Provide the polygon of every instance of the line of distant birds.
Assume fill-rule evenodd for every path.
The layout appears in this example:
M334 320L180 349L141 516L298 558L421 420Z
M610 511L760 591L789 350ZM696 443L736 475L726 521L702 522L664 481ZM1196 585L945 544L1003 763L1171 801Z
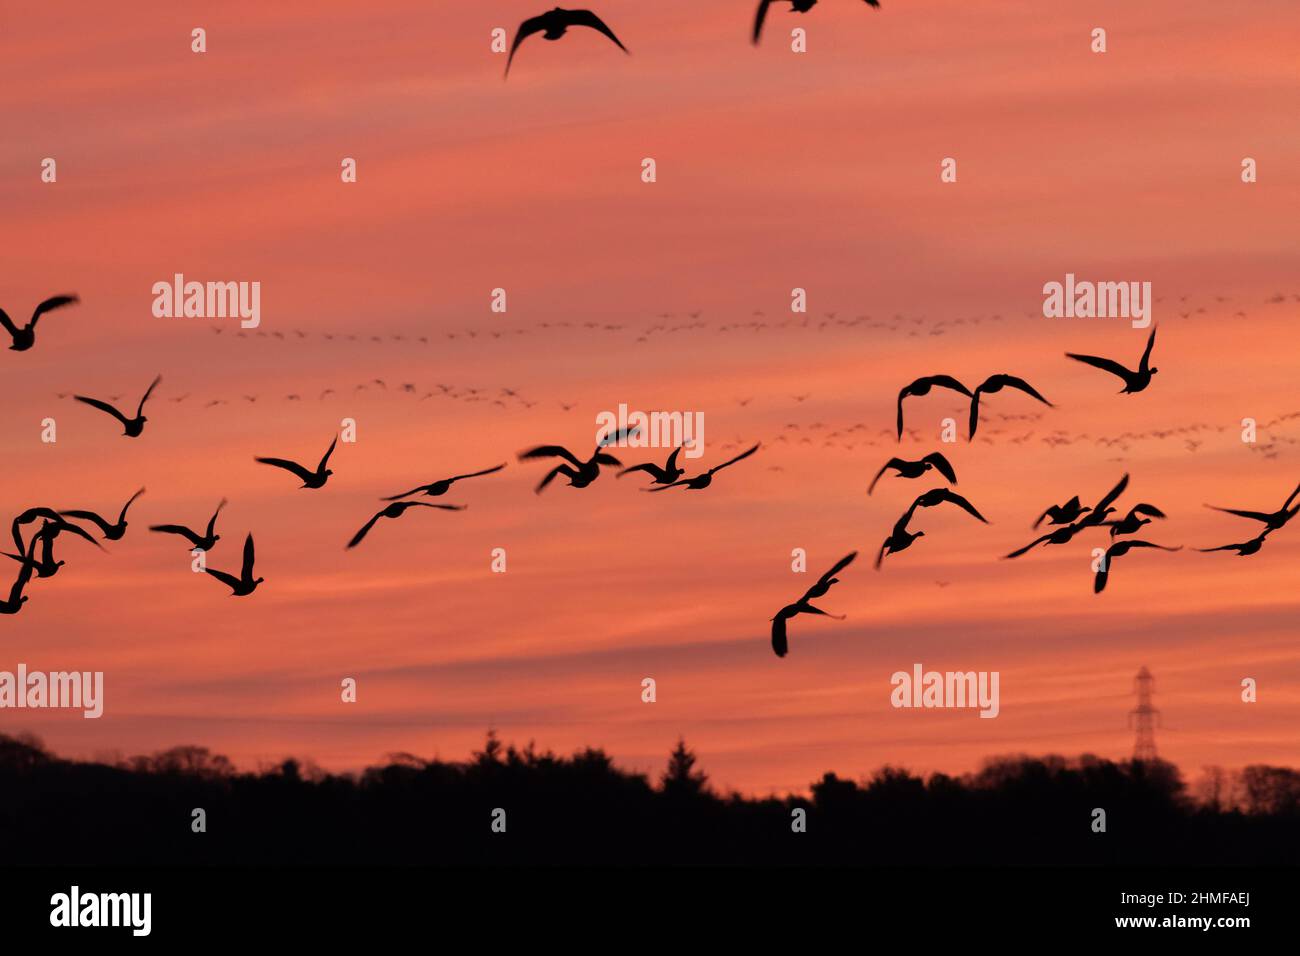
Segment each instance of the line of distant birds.
M627 441L638 431L634 428L606 434L585 459L561 445L540 445L520 453L519 461L559 459L535 487L538 494L559 477L575 488L585 488L599 477L602 467L621 467L616 477L642 472L652 479L645 491L659 492L678 487L701 491L709 487L717 473L757 453L761 442L697 475L687 476L679 461L683 448L674 448L663 464L647 462L625 467L607 448ZM1015 559L1042 545L1063 545L1088 528L1107 527L1112 541L1094 574L1094 593L1102 593L1109 579L1111 561L1136 548L1182 550L1137 539L1113 540L1133 533L1166 514L1154 505L1142 501L1116 520L1113 505L1127 488L1128 474L1093 507L1083 507L1077 495L1061 505L1050 505L1032 525L1036 529L1046 520L1054 529L1004 557ZM73 533L102 548L86 530L66 519L87 520L98 526L105 540L119 540L125 532L127 511L144 489L127 501L115 523L87 510L28 509L13 520L12 531L17 553L6 554L21 565L8 599L0 604L0 613L16 613L28 598L22 593L33 575L51 577L65 563L54 558L53 543L61 533ZM988 377L973 390L948 374L917 378L898 392L896 438L901 441L904 428L903 400L926 396L934 387L954 391L970 399L968 440L973 440L978 426L981 397L1015 389L1052 408L1053 404L1023 378L1001 373ZM926 532L909 528L918 510L952 503L985 525L989 522L967 498L941 486L919 494L893 526L880 548L874 565L879 571L885 558L908 549ZM455 482L502 471L504 464L432 482L381 500L388 501L348 540L347 549L357 547L381 519L397 519L416 506L457 512L467 506L413 501L413 496L443 496ZM826 594L858 552L853 552L839 562L796 602L783 608L772 620L772 647L779 657L788 651L786 622L801 613L827 615L809 602ZM1120 395L1145 392L1158 370L1149 363L1158 331L1153 327L1136 370L1104 357L1066 352L1068 358L1110 373L1124 382ZM1286 525L1300 510L1291 504L1300 493L1299 485L1275 513L1236 509L1215 509L1264 523L1262 532L1250 540L1200 551L1236 551L1241 557L1258 553L1268 535ZM951 484L958 484L955 469L945 456L936 451L916 461L892 456L876 474L866 492L872 494L883 474L891 470L900 478L917 479L934 470ZM73 398L116 419L127 437L140 438L148 421L143 409L162 379L155 376L130 417L110 402L75 394ZM339 442L336 436L314 470L286 458L259 456L254 461L292 473L306 489L322 489L333 472L327 465ZM14 339L13 350L25 351L34 345L36 324L45 313L80 301L74 294L48 298L38 306L28 326L20 329L0 310L0 321ZM204 567L206 572L229 587L234 596L250 595L264 579L253 577L255 554L251 532L246 539L240 576ZM154 525L149 530L184 537L195 551L209 552L219 538L214 529L224 498L201 535L183 525ZM40 519L43 526L24 544L21 527Z
M508 54L505 73L507 77L516 52L524 40L538 34L548 41L560 40L571 27L583 27L595 30L610 40L625 53L630 53L610 27L597 14L587 9L566 9L557 7L542 14L524 20L517 29ZM818 0L760 0L752 28L752 43L758 45L769 9L774 2L790 3L792 11L800 14L807 13L817 4ZM871 8L880 8L879 0L862 0Z

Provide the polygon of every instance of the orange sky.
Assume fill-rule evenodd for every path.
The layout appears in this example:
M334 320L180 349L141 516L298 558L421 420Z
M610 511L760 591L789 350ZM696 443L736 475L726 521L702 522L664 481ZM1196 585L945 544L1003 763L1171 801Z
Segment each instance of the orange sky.
M258 3L26 6L3 13L0 306L21 321L44 296L75 290L84 304L44 318L32 352L0 352L0 514L39 504L113 512L142 484L130 533L105 554L61 539L62 573L33 585L21 615L0 618L0 668L104 670L106 716L0 711L0 731L34 730L60 753L88 756L203 743L247 766L296 754L344 770L401 750L460 759L494 726L504 739L558 749L603 745L625 766L656 771L681 733L718 784L756 792L802 788L825 769L854 777L883 763L962 772L993 752L1128 754L1131 677L1143 663L1156 674L1160 753L1195 775L1202 764L1300 763L1296 528L1273 535L1260 555L1135 553L1122 559L1104 596L1091 594L1091 538L1004 563L1044 506L1078 494L1089 504L1128 471L1126 506L1150 500L1171 515L1144 536L1191 549L1247 540L1255 526L1202 505L1276 509L1300 479L1297 379L1297 9L1293 3L1109 2L1061 11L1030 2L825 2L803 17L774 8L762 47L750 47L751 3L598 4L632 56L592 33L525 42L505 83L488 33L546 9L535 3L361 6L324 0L300 11ZM946 447L965 493L993 524L935 508L916 521L928 535L876 574L868 557L925 482L866 484L898 445L888 436L898 387L938 371L974 384L995 371L1025 376L1059 407L1007 392L990 397L978 439ZM531 494L546 466L514 460L530 444L591 445L596 413L619 406L704 412L707 466L761 439L764 449L702 491L641 495L633 478ZM1067 349L1137 362L1147 335L1120 320L1043 319L1041 287L1064 276L1153 282L1159 375L1148 393L1118 397L1115 379L1062 358ZM918 661L934 668L1001 671L1001 715L891 709L889 675ZM262 328L240 336L232 320L153 318L151 285L179 271L189 278L262 282ZM154 522L200 524L227 495L213 567L235 567L243 533L254 531L265 586L245 600L190 572L185 548L143 529ZM788 659L770 653L767 619L812 582L789 571L791 548L806 547L814 576L854 547L865 553L821 604L847 621L795 620ZM355 553L342 547L387 493L508 460L507 472L459 485L441 501L470 505L465 513L415 513L380 526ZM344 416L358 420L359 441L339 447L328 487L314 492L251 459L268 454L315 462ZM59 393L138 396L157 372L164 375L140 441ZM935 395L909 401L906 456L934 451L940 418L965 406ZM438 383L481 390L487 401L422 397ZM808 289L809 315L790 316L792 287ZM808 30L809 53L789 52L789 27ZM359 680L359 703L339 702L341 678ZM1239 441L1246 416L1262 423L1257 446ZM488 311L492 288L508 289L508 314ZM1241 678L1259 680L1259 703L1240 702ZM958 159L958 183L938 182L943 157ZM341 158L357 158L359 182L340 183ZM190 53L192 27L208 29L208 53ZM1108 30L1109 53L1089 52L1094 26ZM58 444L39 442L44 417L58 420ZM58 160L58 183L39 181L42 158ZM1258 160L1259 183L1239 181L1245 156ZM507 549L508 573L489 573L495 547ZM639 181L645 156L657 159L658 183ZM658 680L657 703L640 702L644 676Z

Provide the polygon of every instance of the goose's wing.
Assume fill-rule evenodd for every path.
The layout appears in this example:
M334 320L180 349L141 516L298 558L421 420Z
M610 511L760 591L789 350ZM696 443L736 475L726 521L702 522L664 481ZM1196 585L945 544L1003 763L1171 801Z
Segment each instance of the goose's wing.
M956 474L954 468L944 455L938 452L935 452L925 456L922 460L931 463L935 469L941 473L949 482L956 484L957 480Z
M1122 478L1093 509L1093 514L1099 514L1112 504L1125 490L1129 481L1129 475L1125 474Z
M120 523L124 521L128 511L131 506L141 495L145 493L146 488L142 487L126 502L120 512L118 522Z
M853 551L843 558L819 578L818 584L823 585L854 561L858 553L857 551Z
M16 335L18 330L6 312L0 308L0 324L11 336Z
M568 25L585 26L596 30L607 37L626 53L629 52L605 22L591 10L574 10L565 12L564 19Z
M1046 405L1051 406L1053 404L1043 396L1031 385L1023 379L1013 376L1009 376L1003 375L1004 384L1022 391Z
M111 526L110 523L93 511L73 510L59 511L62 516L91 521L100 528L102 532L107 533Z
M878 481L889 468L898 468L907 463L897 457L893 457L885 463L873 479L868 490L868 494L870 495Z
M124 425L126 425L128 421L123 414L112 405L108 403L99 400L78 395L73 395L75 400L91 406L111 415Z
M1127 380L1131 373L1126 367L1117 362L1106 358L1066 352L1066 357L1111 373L1122 379Z
M327 451L321 459L317 469L317 473L324 471L331 455L337 446L338 437L336 435L332 441Z
M783 608L772 620L771 640L774 653L779 657L784 657L788 651L788 643L786 626L788 617L788 608Z
M205 572L220 581L232 590L236 590L241 583L239 579L228 573L210 568L204 568Z
M1013 559L1026 553L1045 541L1049 540L1050 535L1044 535L1036 539L1029 544L1006 555L1005 559Z
M76 294L51 297L39 303L34 311L28 327L34 329L38 321L45 313L80 301Z
M709 469L709 473L715 473L752 455L759 450L761 443L757 443L744 452L721 464Z
M547 29L548 14L542 14L523 21L517 30L516 34L509 53L505 73L508 74L515 53L524 39L536 33L543 32Z
M970 398L974 394L963 383L951 376L944 374L929 376L928 381L933 385L956 391Z
M1140 362L1140 368L1144 370L1149 368L1149 360L1154 344L1156 336L1157 328L1153 327Z
M253 536L249 533L244 544L242 560L242 575L243 579L247 580L251 579L255 560L255 550Z
M162 376L158 374L152 382L141 399L138 405L136 415L138 418L142 413L143 407L148 400L155 389L162 380Z
M583 463L578 460L574 454L562 446L554 445L542 445L520 453L517 457L521 460L527 460L541 458L560 457L565 459L576 467L581 467Z
M471 473L455 476L448 480L452 482L456 481L490 474L501 470L506 467L505 462L500 465Z
M255 462L266 464L289 471L297 476L305 482L315 474L295 462L284 459L269 457L255 457Z
M759 41L768 10L773 0L760 0L755 19L752 38L752 42L757 45Z
M190 541L192 545L197 545L199 541L199 537L190 529L184 526L165 524L149 526L149 530L153 532L173 534L184 537Z
M1146 503L1140 503L1131 510L1131 514L1136 515L1145 515L1157 518L1167 518L1166 514L1154 506Z
M985 523L989 523L970 502L962 496L945 488L935 490L939 493L934 495L940 502L945 501L952 503L960 507L979 520Z
M426 490L430 488L430 485L421 485L407 492L389 497L380 498L380 500L391 501L395 501Z
M1233 515L1260 521L1267 521L1271 519L1272 515L1265 513L1253 511L1223 508L1207 505L1209 508Z
M350 549L358 545L366 536L376 523L383 515L382 510L369 519L347 544L346 548Z

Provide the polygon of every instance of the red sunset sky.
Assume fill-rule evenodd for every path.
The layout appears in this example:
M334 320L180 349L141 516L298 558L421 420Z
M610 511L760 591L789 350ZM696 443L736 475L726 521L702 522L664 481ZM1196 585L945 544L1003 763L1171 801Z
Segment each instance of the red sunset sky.
M803 17L775 4L760 47L751 46L752 2L596 4L631 56L589 30L523 44L506 82L489 33L547 9L545 2L318 4L12 4L2 13L0 305L21 322L46 295L76 291L83 304L46 316L33 351L0 353L0 515L37 505L115 512L143 484L127 537L102 553L62 537L64 569L0 624L0 668L104 670L106 716L0 711L0 732L35 731L57 753L90 757L200 743L248 767L294 755L342 771L399 751L461 759L494 727L505 740L561 750L603 745L623 766L656 772L681 734L718 785L756 793L803 789L826 769L854 777L885 763L959 773L1000 752L1130 754L1131 677L1144 664L1156 674L1160 753L1195 777L1202 765L1300 764L1300 526L1275 533L1253 558L1191 550L1247 540L1257 526L1203 505L1275 510L1300 480L1297 5L1279 0L1068 4L886 0L881 10L828 0ZM705 413L707 467L760 440L764 449L699 492L640 493L636 477L531 492L548 466L514 457L541 442L590 450L597 413L619 406ZM1170 515L1141 536L1186 550L1125 556L1103 596L1091 593L1091 536L1007 563L1042 509L1077 494L1090 504L1129 472L1124 508L1148 500ZM1148 334L1119 319L1044 319L1042 285L1065 277L1152 282L1159 374L1148 392L1117 396L1118 380L1063 358L1071 350L1137 363ZM942 507L917 518L927 536L876 573L870 563L893 522L932 480L868 482L887 457L935 451L942 417L963 422L961 442L943 448L988 526ZM1001 715L892 709L889 676L912 666L1001 672ZM179 272L191 279L261 282L262 326L241 336L234 320L154 318L150 286ZM923 437L893 441L894 400L902 384L941 371L973 385L999 371L1032 381L1057 407L1007 391L988 397L979 436L965 443L965 404L949 393L908 400L908 421ZM146 532L148 523L200 524L228 496L210 565L235 569L244 533L254 532L263 587L242 600L190 569L184 543ZM796 619L786 660L770 653L767 620L813 582L789 569L792 548L806 548L812 577L854 548L864 553L820 605L847 620ZM355 552L342 547L386 494L503 462L510 467L436 499L470 507L382 523ZM316 461L346 416L358 421L358 442L339 447L328 486L309 492L253 455ZM108 418L59 394L137 397L161 373L144 437L128 441ZM790 314L791 288L808 290L808 314ZM339 701L341 678L358 679L359 703ZM789 51L791 27L807 29L809 53ZM1259 681L1259 703L1240 702L1242 678ZM939 182L942 158L957 158L958 182ZM342 158L358 160L358 183L340 182ZM488 311L495 287L508 290L508 313ZM1260 422L1257 444L1240 441L1244 417ZM44 417L58 421L57 444L39 441ZM1258 161L1258 183L1241 182L1242 158ZM191 53L190 30L202 26L209 52ZM1107 30L1108 53L1090 52L1093 28ZM508 573L488 570L496 547L507 549ZM657 160L658 182L640 181L642 158ZM640 702L645 676L657 679L658 702ZM43 158L57 159L58 182L40 181ZM626 463L667 454L626 449Z

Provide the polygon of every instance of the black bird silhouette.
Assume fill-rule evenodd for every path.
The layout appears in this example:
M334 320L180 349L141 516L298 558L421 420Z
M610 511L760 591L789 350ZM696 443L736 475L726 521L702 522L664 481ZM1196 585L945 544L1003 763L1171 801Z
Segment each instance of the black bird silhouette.
M959 392L969 398L973 396L972 392L960 382L951 376L942 374L919 378L899 391L897 402L897 433L900 441L904 422L902 401L907 397L919 397L927 395L933 387L941 387Z
M788 652L787 629L787 621L801 613L822 615L842 620L843 616L832 615L810 603L812 599L824 596L839 579L835 576L851 563L858 554L854 551L845 556L828 571L794 603L783 607L772 619L771 637L773 650L778 657L784 657Z
M549 483L559 476L568 478L570 487L582 488L589 485L598 477L602 465L621 466L622 462L612 455L602 451L606 446L622 441L636 433L637 427L608 435L599 442L591 458L584 462L562 446L555 445L541 446L519 453L518 459L522 460L561 457L570 463L557 466L546 475L535 489L539 495Z
M296 462L284 459L269 457L254 457L256 462L266 464L286 470L294 474L303 481L302 488L311 489L318 489L324 486L328 479L334 472L325 466L336 447L338 440L336 436L317 466L315 471L311 471Z
M760 0L754 24L752 41L756 45L758 44L769 7L775 0ZM791 2L792 12L805 13L812 9L819 0L780 0L780 2ZM879 0L864 0L871 8L880 8Z
M1235 550L1239 556L1249 556L1258 552L1261 548L1265 539L1274 529L1266 528L1257 536L1249 541L1235 544L1230 544L1213 548L1195 550L1205 553L1220 551Z
M7 599L0 602L0 614L17 614L28 598L22 592L31 579L34 566L33 559L37 538L35 534L26 551L27 560L21 563L16 580L12 586Z
M440 496L446 493L456 481L489 474L502 470L506 467L504 463L494 467L472 473L460 475L426 484L415 488L405 493L389 497L382 498L379 500L394 501L421 493L426 496Z
M1092 509L1081 504L1077 494L1064 504L1059 506L1055 505L1049 506L1043 514L1031 526L1036 529L1046 519L1050 518L1049 525L1064 525L1069 524L1078 519L1083 514Z
M957 479L954 468L940 452L933 452L916 461L910 461L895 457L888 460L876 475L868 489L869 496L879 480L887 470L892 469L898 472L898 477L912 479L920 477L932 468L944 476L950 482L956 485Z
M672 487L683 486L690 490L702 490L710 486L714 475L718 472L754 454L759 450L761 443L756 443L754 446L729 460L711 468L708 471L692 477L676 481L670 484L655 488L642 489L644 490L654 492L667 490Z
M1127 539L1111 545L1106 551L1100 570L1096 572L1094 582L1094 593L1101 593L1107 585L1111 564L1115 558L1125 555L1133 548L1153 548L1172 552L1182 550L1181 546L1177 547L1168 547L1141 540Z
M683 449L682 445L678 446L670 454L664 467L661 467L654 463L643 463L626 468L616 474L617 479L629 473L643 471L651 475L653 479L653 484L668 485L674 482L685 474L685 470L677 466L677 460Z
M936 488L928 491L917 497L908 509L896 522L889 537L883 542L874 566L878 571L885 556L889 554L895 554L910 547L917 538L926 535L923 531L911 532L906 528L917 507L933 507L946 502L955 504L982 522L988 522L968 500L946 488Z
M465 506L460 506L409 501L396 501L376 513L352 538L346 546L347 550L353 548L363 540L376 523L382 518L397 519L411 507L423 507L454 511L465 510Z
M63 516L91 521L101 529L105 540L120 540L124 535L128 525L126 519L127 511L137 498L145 492L145 488L141 487L125 504L120 511L119 517L115 523L111 523L93 511L77 510L66 510L58 513Z
M84 403L107 413L117 419L124 427L124 435L128 437L139 437L142 433L144 426L148 419L142 413L143 408L155 388L162 381L159 374L153 381L140 401L134 418L128 419L115 407L107 402L78 395L73 396L75 400Z
M1139 503L1132 508L1125 517L1117 521L1102 522L1109 527L1111 537L1135 533L1142 526L1150 522L1150 518L1166 518L1165 514L1154 506L1146 503Z
M1020 378L1004 374L996 374L988 378L976 388L971 401L968 440L973 440L978 424L979 406L981 394L992 394L1000 391L1006 387L1017 389L1022 391L1046 405L1053 407L1052 403L1045 398L1029 384Z
M1293 509L1288 510L1292 502L1300 493L1300 484L1286 500L1281 508L1275 512L1267 513L1236 509L1220 508L1216 506L1206 506L1212 509L1262 522L1269 531L1280 529L1300 512L1300 503Z
M67 531L81 537L102 550L102 546L86 531L78 526L66 521L58 512L46 507L35 507L26 510L13 519L11 530L16 549L20 552L25 552L28 546L23 541L20 530L23 525L30 523L40 518L52 523L62 531Z
M1036 539L1029 544L1004 556L1004 559L1014 559L1024 554L1043 543L1056 544L1065 544L1082 530L1082 526L1077 524L1070 524L1061 527Z
M202 536L184 526L167 524L150 526L149 531L179 535L187 539L191 545L191 550L211 551L221 536L214 533L215 523L221 511L228 502L223 498L212 515L207 525L206 531Z
M51 297L38 304L29 322L22 328L17 327L4 310L0 308L0 325L8 332L12 339L12 343L9 348L14 351L25 351L33 347L35 340L35 328L41 316L50 311L67 305L79 303L78 295L71 294Z
M228 573L210 568L205 568L206 573L212 576L231 588L233 596L246 596L252 593L259 584L263 583L264 578L260 577L254 579L252 575L255 557L253 536L249 533L244 544L242 567L240 577L236 577Z
M552 41L560 39L571 26L582 26L594 29L606 36L625 52L629 52L608 26L595 14L589 10L569 10L557 7L549 11L523 21L517 31L509 53L505 73L507 77L515 53L525 38L537 33L543 33L544 39Z
M1132 371L1119 363L1106 358L1067 352L1066 356L1072 359L1106 371L1119 377L1126 383L1120 394L1137 393L1147 388L1153 375L1159 370L1149 366L1149 360L1156 336L1156 328L1153 327L1137 371Z
M54 560L53 549L53 542L60 532L59 526L46 520L29 545L26 556L4 553L8 557L30 567L36 574L38 578L50 578L67 562ZM41 544L41 556L39 560L33 559L34 547L38 540Z
M1115 513L1115 509L1110 506L1117 500L1127 487L1130 476L1126 473L1116 485L1092 508L1090 513L1081 518L1077 523L1080 528L1102 525L1111 514Z

